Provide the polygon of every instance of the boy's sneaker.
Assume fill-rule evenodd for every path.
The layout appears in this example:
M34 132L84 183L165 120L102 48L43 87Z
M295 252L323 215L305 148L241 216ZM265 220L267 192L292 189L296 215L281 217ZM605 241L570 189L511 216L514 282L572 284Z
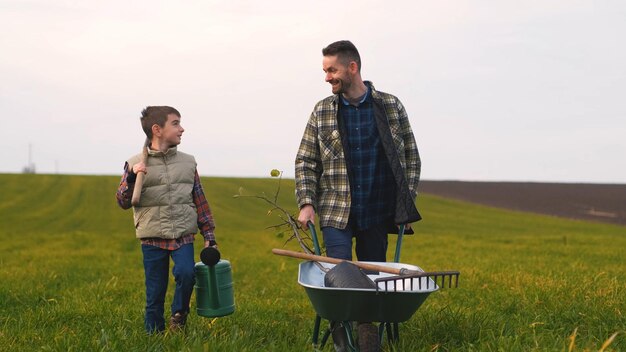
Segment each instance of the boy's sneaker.
M180 313L178 312L171 316L169 330L172 331L177 331L182 330L185 326L188 313Z

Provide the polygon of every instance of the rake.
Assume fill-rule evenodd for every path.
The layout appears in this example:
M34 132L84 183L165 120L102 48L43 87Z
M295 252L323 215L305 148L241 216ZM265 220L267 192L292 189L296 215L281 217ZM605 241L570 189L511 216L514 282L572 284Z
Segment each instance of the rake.
M454 287L458 287L459 271L441 271L425 272L403 268L396 268L373 264L355 261L347 261L357 266L362 269L371 271L387 273L397 275L389 277L379 278L374 281L378 284L380 282L384 283L386 291L389 282L403 280L409 280L411 289L413 286L413 278L431 278L436 284L438 279L441 283L440 287L445 288L446 281L451 289L454 283ZM287 250L274 248L272 252L277 255L333 264L338 264L346 260L322 256ZM421 289L421 280L417 280L419 288ZM429 284L429 280L425 280L428 289ZM397 285L394 285L394 290L396 290Z

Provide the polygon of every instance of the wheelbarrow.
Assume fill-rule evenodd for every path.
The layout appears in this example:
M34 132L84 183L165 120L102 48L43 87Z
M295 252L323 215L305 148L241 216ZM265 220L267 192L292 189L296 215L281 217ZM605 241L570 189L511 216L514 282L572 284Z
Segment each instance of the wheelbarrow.
M318 346L321 318L331 322L323 336L318 348L323 349L331 333L331 326L336 322L341 322L345 330L349 349L357 352L352 335L351 322L379 322L379 341L383 338L385 331L390 342L399 340L398 323L408 320L424 302L429 295L447 284L451 287L458 284L459 271L424 272L419 266L399 263L400 249L405 226L400 226L393 263L367 262L352 262L369 271L368 275L376 284L376 289L325 287L324 280L326 272L343 260L319 256L320 249L314 225L309 222L309 227L316 255L274 249L274 254L287 255L311 260L299 263L298 283L303 286L316 312L312 341L314 346Z

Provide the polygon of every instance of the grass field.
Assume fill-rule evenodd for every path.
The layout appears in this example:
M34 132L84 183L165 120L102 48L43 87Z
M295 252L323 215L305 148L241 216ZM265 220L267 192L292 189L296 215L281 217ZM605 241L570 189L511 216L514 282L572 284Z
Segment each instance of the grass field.
M118 176L0 175L0 351L310 351L314 312L303 289L297 284L297 260L273 256L270 249L283 246L285 239L264 228L280 221L267 213L269 207L259 200L232 198L242 186L246 194L275 193L277 179L203 178L203 183L217 222L217 234L222 257L232 262L235 288L236 313L218 320L191 316L186 333L146 336L143 329L144 280L139 242L134 238L131 212L118 209L114 197ZM431 295L410 320L400 325L400 342L393 346L383 343L384 351L626 351L626 269L626 228L506 211L423 195L417 201L425 220L416 225L416 235L405 238L401 261L430 270L455 269L461 271L460 288L442 290ZM292 180L283 180L279 203L295 211ZM286 248L297 249L297 244L289 243Z

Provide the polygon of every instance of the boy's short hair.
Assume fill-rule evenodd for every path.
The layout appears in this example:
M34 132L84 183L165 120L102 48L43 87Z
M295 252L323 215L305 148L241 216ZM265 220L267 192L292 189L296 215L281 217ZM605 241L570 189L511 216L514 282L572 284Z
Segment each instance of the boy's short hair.
M356 61L359 73L361 69L361 59L358 51L354 44L347 40L342 40L330 44L326 47L322 49L323 56L337 56L342 63L347 66L351 61Z
M173 114L179 117L181 117L180 113L174 108L169 106L149 106L142 110L140 119L142 127L148 139L152 139L152 126L156 124L161 127L164 127L167 120L168 115Z

